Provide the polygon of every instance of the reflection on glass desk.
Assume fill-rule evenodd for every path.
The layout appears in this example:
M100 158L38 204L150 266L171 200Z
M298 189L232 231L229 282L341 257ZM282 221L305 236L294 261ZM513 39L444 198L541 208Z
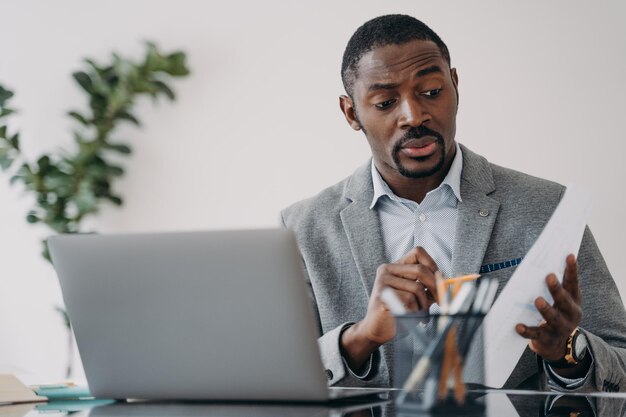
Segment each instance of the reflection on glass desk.
M404 411L396 407L394 400L397 392L392 392L379 398L368 401L344 401L328 405L312 404L243 403L233 402L224 403L214 402L115 402L98 400L5 406L0 406L0 417L48 417L72 415L72 417L210 417L298 417L388 417L431 416L469 416L463 409L447 412L443 414L420 414L413 411ZM486 410L477 415L484 417L542 417L573 417L601 416L611 417L626 416L626 394L610 393L564 395L527 391L475 391L469 394L481 399L486 404Z

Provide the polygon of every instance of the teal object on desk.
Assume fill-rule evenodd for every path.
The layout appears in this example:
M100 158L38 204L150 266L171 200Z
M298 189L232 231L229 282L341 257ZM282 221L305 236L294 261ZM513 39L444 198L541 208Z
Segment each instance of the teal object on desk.
M88 410L93 408L111 404L116 402L115 400L93 399L89 399L85 400L76 400L54 401L42 404L38 404L35 409L40 412L72 412Z
M46 396L49 400L68 399L93 398L93 395L89 392L89 388L86 386L55 386L53 387L39 387L34 389L35 393L40 396Z

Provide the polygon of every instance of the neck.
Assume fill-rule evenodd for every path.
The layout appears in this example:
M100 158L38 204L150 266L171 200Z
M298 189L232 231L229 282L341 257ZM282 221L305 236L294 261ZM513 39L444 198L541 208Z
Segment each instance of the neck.
M378 171L395 195L402 198L414 201L420 205L428 192L437 188L442 183L449 171L456 153L456 148L453 150L446 159L442 168L431 176L418 178L411 178L404 176L394 169L381 170L376 163Z
M398 196L402 198L414 201L420 205L427 193L439 186L445 177L441 178L437 178L433 177L415 179L407 178L403 180L392 183L385 179L392 191Z

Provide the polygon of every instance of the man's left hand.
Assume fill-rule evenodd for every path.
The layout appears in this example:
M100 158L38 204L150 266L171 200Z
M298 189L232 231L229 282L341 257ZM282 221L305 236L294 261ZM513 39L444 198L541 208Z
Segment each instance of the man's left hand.
M546 283L554 301L552 306L542 297L538 297L534 304L544 319L539 326L530 327L520 323L516 325L516 331L522 336L529 339L529 348L545 360L556 361L564 357L566 353L568 337L579 325L582 319L581 296L578 280L577 264L574 255L570 254L566 259L566 265L562 285L558 280L555 274L549 274L546 278Z

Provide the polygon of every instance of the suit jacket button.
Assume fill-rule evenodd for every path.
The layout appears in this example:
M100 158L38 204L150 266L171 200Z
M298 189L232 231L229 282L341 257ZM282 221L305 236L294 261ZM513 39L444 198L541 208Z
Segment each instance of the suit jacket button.
M333 378L333 373L330 369L326 369L325 372L328 379L328 380L332 380Z
M479 210L479 215L482 217L487 217L489 214L489 210L484 208L483 208Z

